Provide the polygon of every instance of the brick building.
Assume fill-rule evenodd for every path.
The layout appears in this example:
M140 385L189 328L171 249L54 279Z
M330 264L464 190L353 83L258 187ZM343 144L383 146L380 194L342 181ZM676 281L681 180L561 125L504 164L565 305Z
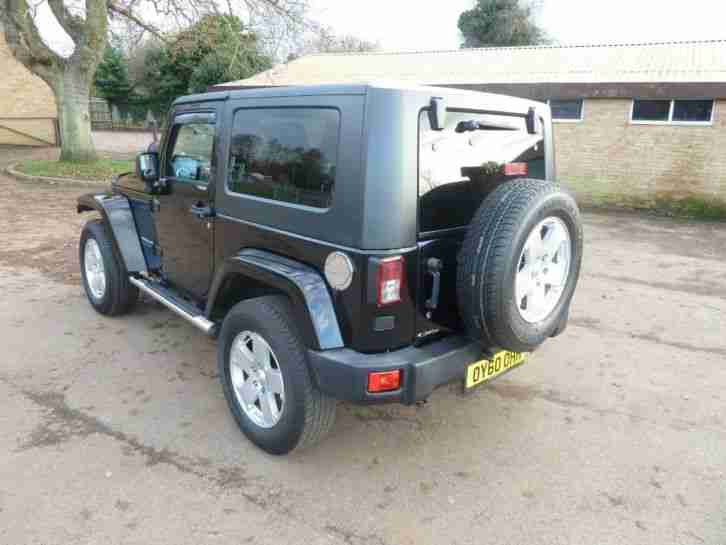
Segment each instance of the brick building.
M57 113L55 100L52 92L44 81L35 76L13 57L5 41L1 25L0 27L0 98L0 144L38 146L56 145L57 139Z
M321 54L306 56L244 80L218 85L215 89L330 83L351 83L382 79L394 79L413 83L446 86L515 95L550 102L553 111L558 173L583 199L600 199L647 206L661 199L669 201L690 197L726 204L726 41L704 41L614 45L490 48L432 52Z

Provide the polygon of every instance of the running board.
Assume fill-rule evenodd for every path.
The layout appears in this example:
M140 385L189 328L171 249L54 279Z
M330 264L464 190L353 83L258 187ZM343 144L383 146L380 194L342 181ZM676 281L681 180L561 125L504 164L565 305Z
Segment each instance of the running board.
M141 290L183 318L190 322L209 336L214 336L216 333L216 324L208 319L195 307L190 303L181 299L168 289L155 282L140 278L129 276L129 281Z

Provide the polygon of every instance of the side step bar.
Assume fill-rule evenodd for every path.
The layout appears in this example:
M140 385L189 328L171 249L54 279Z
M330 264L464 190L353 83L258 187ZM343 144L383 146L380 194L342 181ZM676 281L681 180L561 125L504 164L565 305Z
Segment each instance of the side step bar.
M191 304L178 297L171 291L155 282L146 279L129 276L129 281L141 290L183 318L190 322L209 336L215 336L216 332L216 324L208 319L195 307Z

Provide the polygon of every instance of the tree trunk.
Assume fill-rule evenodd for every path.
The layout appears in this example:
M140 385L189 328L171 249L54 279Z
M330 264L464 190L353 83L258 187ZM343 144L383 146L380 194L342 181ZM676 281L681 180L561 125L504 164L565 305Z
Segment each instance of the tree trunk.
M90 85L89 78L77 63L77 59L70 59L63 72L52 87L56 98L58 111L61 142L61 161L91 161L97 159L91 133L91 122L89 109L90 91Z

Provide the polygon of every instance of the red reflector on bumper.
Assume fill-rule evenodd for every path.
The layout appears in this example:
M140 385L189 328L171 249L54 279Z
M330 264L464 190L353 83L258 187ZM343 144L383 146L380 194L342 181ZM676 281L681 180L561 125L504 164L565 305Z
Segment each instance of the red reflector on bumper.
M528 167L527 163L523 162L519 162L515 163L506 163L504 166L504 176L526 176L528 173Z
M371 372L368 376L368 392L372 393L376 393L396 390L400 388L401 380L401 370L396 370L395 371L377 372Z

